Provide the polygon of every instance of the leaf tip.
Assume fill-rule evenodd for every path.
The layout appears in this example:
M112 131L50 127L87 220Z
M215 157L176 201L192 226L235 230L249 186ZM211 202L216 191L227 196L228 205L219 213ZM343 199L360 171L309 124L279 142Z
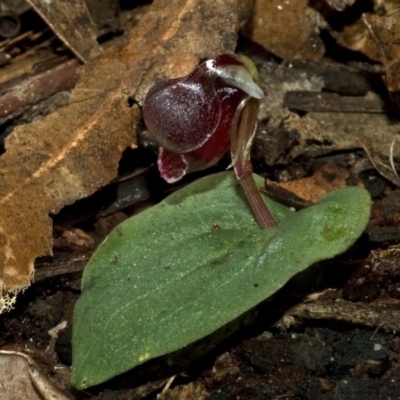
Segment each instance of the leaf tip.
M90 386L88 383L88 380L84 377L80 379L75 376L73 368L72 371L70 381L71 385L78 390L83 390Z

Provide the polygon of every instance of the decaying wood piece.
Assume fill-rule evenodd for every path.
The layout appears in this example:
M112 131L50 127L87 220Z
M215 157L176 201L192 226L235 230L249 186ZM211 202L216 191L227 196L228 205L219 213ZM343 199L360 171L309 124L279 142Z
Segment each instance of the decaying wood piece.
M96 41L97 35L97 29L88 10L84 0L65 1L55 0L27 0L39 15L44 19L54 32L75 54L78 58L85 62L97 56L101 53L101 48Z
M42 281L47 279L69 274L81 273L89 260L89 258L85 256L80 256L78 258L56 263L48 266L46 265L41 266L37 271L37 273L35 273L34 282Z
M369 327L373 329L378 327L387 332L391 332L395 333L400 331L400 315L397 301L391 306L372 303L355 303L341 299L333 301L329 300L304 303L294 306L287 311L279 323L280 326L288 328L304 320L331 320L344 322Z
M263 132L258 132L256 140L267 142L268 137L273 137L272 132L278 132L281 139L285 135L297 137L296 141L285 150L286 157L290 151L291 159L317 148L327 151L333 151L341 149L352 149L360 147L360 141L366 144L374 153L378 152L389 158L391 151L391 144L399 131L399 124L395 114L389 116L385 113L357 112L309 112L305 115L290 112L285 106L285 96L289 92L319 92L324 97L323 90L329 92L335 87L332 83L335 75L332 68L329 73L317 73L313 66L309 71L306 65L313 65L309 63L301 65L296 62L292 67L291 62L279 65L272 62L264 63L259 69L261 86L264 91L265 95L261 102L259 117L262 121L266 121ZM375 100L371 103L367 102L362 105L370 108L380 104L378 95L369 92L362 101ZM352 88L351 93L362 93L366 86L365 84L357 85ZM400 157L400 146L394 146L392 154L394 158ZM337 88L342 92L344 86L340 84ZM327 97L334 98L334 95L328 94ZM270 162L266 160L268 165L274 165ZM349 87L353 85L349 81ZM340 68L337 73L341 72Z
M40 71L36 71L37 66L45 65L55 60L54 55L48 51L44 50L35 49L31 55L20 58L20 60L10 59L8 65L3 66L1 70L0 79L0 90L3 94L10 85L10 82L16 82L34 74Z
M8 91L4 94L0 96L0 121L3 123L9 119L14 117L22 113L24 107L34 104L60 91L72 89L76 81L77 69L81 64L75 59L66 62L51 69L28 78Z
M329 63L325 60L316 61L300 60L291 60L284 63L285 66L297 71L303 71L304 74L309 77L318 77L322 79L324 84L324 90L342 95L359 96L366 95L369 91L373 90L370 77L366 76L360 71L343 64L335 63L331 61Z
M135 147L135 131L140 118L140 111L135 101L140 103L151 86L158 80L186 75L195 67L201 58L211 58L220 53L233 52L236 44L238 27L242 20L243 12L247 12L242 0L227 0L221 3L211 0L180 0L172 3L165 0L155 0L139 23L124 40L105 51L99 58L83 67L79 81L71 96L70 105L59 110L43 119L24 126L17 127L5 142L6 152L0 159L0 288L3 294L0 300L0 312L12 307L16 293L29 285L33 275L35 258L52 254L52 224L48 214L58 212L62 207L90 194L115 177L121 153L128 146Z
M290 91L285 94L284 102L284 106L292 110L308 112L339 112L362 113L384 113L388 111L388 107L381 99L377 98L372 99L364 97L345 96L341 96L335 93L304 91Z

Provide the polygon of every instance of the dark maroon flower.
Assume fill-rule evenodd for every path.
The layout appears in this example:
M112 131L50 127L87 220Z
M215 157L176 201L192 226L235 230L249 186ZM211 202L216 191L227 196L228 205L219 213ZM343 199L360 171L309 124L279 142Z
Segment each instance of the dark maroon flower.
M158 167L163 178L170 183L176 182L188 173L210 167L220 160L231 147L232 163L236 174L246 194L260 224L264 227L276 225L265 205L257 189L251 174L250 150L255 130L259 101L264 94L257 84L258 75L256 68L249 58L238 55L221 55L199 65L192 73L185 77L158 83L148 93L144 102L143 113L145 124L161 147L158 159Z

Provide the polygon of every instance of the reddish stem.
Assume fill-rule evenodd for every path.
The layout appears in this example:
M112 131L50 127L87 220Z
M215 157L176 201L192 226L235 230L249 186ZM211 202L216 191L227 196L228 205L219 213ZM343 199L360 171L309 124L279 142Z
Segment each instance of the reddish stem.
M238 179L246 195L249 202L258 222L262 228L273 227L278 225L275 220L266 206L262 198L253 178L252 174L247 174Z
M277 225L277 224L264 202L257 187L252 174L252 168L250 154L251 147L254 137L258 111L259 101L253 98L247 98L243 104L238 116L238 121L234 125L233 129L231 146L232 162L234 166L235 173L245 193L251 207L258 221L262 228L272 227Z

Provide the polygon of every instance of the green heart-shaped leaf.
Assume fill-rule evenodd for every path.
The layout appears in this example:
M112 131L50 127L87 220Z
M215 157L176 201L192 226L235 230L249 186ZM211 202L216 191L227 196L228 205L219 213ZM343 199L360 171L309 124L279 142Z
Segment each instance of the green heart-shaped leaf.
M371 200L367 191L354 187L331 192L315 205L296 213L269 199L265 199L268 207L278 223L278 228L261 229L254 219L233 172L224 172L201 179L176 192L158 205L124 222L113 231L96 251L85 270L82 282L82 295L76 305L73 324L73 360L71 383L81 389L103 382L150 359L176 350L209 334L237 317L277 291L294 275L319 260L330 258L348 249L364 230L369 218ZM263 185L262 177L254 176L258 185Z

